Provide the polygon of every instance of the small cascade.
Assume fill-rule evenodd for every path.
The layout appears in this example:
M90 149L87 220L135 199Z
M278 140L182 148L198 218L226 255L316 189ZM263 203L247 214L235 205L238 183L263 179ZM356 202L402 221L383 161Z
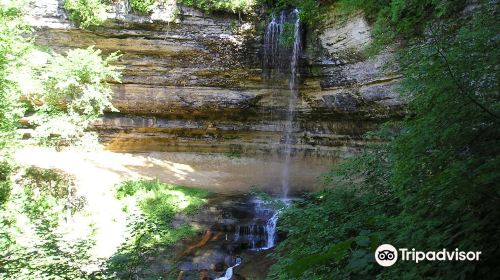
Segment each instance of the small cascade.
M206 210L198 213L195 221L201 226L208 229L203 236L184 245L193 249L184 254L187 250L181 250L182 254L177 266L181 271L185 271L183 276L187 279L199 279L201 270L210 279L227 279L236 278L238 273L248 273L248 267L261 266L269 267L271 260L269 254L263 251L276 247L278 238L277 231L278 214L273 205L259 198L250 196L229 197L222 201L217 201ZM204 245L198 247L202 240ZM256 272L257 276L262 273ZM254 279L261 279L260 276Z
M276 245L276 229L278 217L278 213L269 207L259 199L254 199L254 209L255 213L253 218L248 223L235 226L235 231L233 241L239 243L243 248L256 251L265 250L272 248Z
M234 268L240 265L242 261L241 258L236 258L235 265L232 266L226 269L224 276L215 279L218 280L230 280L232 278L233 274L233 272Z
M267 240L266 248L265 249L273 248L276 244L276 229L278 218L278 212L276 212L267 222L266 224Z

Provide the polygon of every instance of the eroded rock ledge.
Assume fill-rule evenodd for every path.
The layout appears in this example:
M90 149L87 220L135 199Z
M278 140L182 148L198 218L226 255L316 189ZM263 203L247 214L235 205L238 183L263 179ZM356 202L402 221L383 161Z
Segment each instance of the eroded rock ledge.
M36 29L37 43L48 46L61 53L70 48L95 46L107 53L119 51L123 54L118 64L123 66L123 82L115 85L113 103L120 112L106 114L95 126L109 149L123 151L193 151L263 153L276 152L280 150L288 90L263 80L261 60L262 30L258 30L258 16L241 23L236 15L225 14L207 15L192 9L181 7L181 15L175 15L173 6L160 6L147 16L132 14L121 1L115 2L104 25L88 30L77 29L67 18L61 1L55 0L34 1L30 21ZM388 51L367 60L358 55L370 41L370 28L360 13L340 22L334 19L327 22L317 41L306 46L306 54L302 59L300 73L300 101L297 108L295 128L295 149L306 153L337 156L348 153L364 145L361 135L387 119L400 117L403 113L402 101L396 90L399 78L396 66L390 63L393 55Z

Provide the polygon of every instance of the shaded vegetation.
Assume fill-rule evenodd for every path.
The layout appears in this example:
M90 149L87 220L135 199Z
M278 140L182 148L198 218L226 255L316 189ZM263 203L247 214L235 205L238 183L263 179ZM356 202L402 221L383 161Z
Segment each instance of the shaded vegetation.
M170 247L180 240L195 234L199 231L188 225L181 224L176 226L172 223L175 214L192 215L205 203L206 191L159 183L158 181L127 181L118 186L116 195L123 203L123 209L128 215L128 232L124 243L110 259L98 259L91 253L97 241L92 224L88 234L76 239L68 239L67 233L75 230L67 222L79 215L86 215L86 200L77 194L72 178L61 171L30 167L24 171L5 207L0 212L0 278L5 279L132 279L138 277L164 277L166 271L155 271L150 264L154 258L166 258L172 261L173 257L169 251ZM79 225L79 231L85 228Z
M289 237L278 246L277 264L273 266L270 279L455 279L498 279L500 275L496 257L500 249L497 239L500 228L499 191L498 187L500 162L498 141L500 134L500 118L498 56L499 37L498 6L497 2L483 2L467 15L460 16L461 1L451 8L450 1L388 1L374 6L369 9L392 12L381 25L391 27L385 31L410 39L398 55L404 78L400 88L410 101L411 114L402 122L388 124L378 132L367 136L384 139L387 143L369 147L360 155L337 168L325 177L325 190L315 194L284 213L280 227ZM415 263L411 261L399 261L389 269L383 269L374 262L373 253L377 246L387 242L398 248L413 248L423 251L448 250L482 251L480 261L459 262L453 261ZM362 1L364 6L371 2Z
M9 198L11 190L11 184L12 184L10 176L13 170L12 164L8 162L10 161L5 160L1 162L0 163L0 206L1 208L4 204Z
M284 9L297 8L299 11L299 15L302 22L313 27L319 24L325 13L324 7L327 2L324 3L319 1L313 0L262 0L261 3L272 13L277 13Z
M195 213L206 202L205 197L209 195L207 191L160 183L156 180L151 181L142 180L138 181L126 181L117 188L117 197L124 201L124 209L129 215L129 236L127 241L107 263L106 275L122 279L149 278L163 277L167 271L157 271L150 269L152 260L159 258L167 259L172 263L174 258L167 248L180 240L198 233L197 229L187 225L174 226L172 222L176 214L190 215Z
M438 1L432 0L357 0L328 0L324 1L310 0L265 0L260 2L271 11L275 13L283 9L292 8L298 8L300 12L300 17L302 21L313 29L317 27L321 27L323 21L328 18L341 16L348 16L357 11L363 11L366 18L370 21L373 26L373 33L375 40L375 46L381 47L399 40L408 40L423 36L429 25L437 19L442 20L448 20L460 14L465 8L466 0L442 0ZM334 9L330 9L333 5Z
M325 186L334 187L311 195L302 202L290 208L286 208L284 213L280 218L279 229L287 232L287 238L278 245L279 256L277 264L273 266L269 278L274 279L346 279L374 275L381 271L380 267L374 262L373 253L381 241L391 243L386 238L385 231L392 218L402 210L394 191L388 188L387 182L390 176L388 147L385 143L368 148L362 155L343 165L323 179Z

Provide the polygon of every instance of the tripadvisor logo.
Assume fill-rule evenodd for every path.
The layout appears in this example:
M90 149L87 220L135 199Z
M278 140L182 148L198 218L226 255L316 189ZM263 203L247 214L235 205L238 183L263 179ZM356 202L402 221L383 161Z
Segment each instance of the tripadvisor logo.
M414 248L410 250L406 248L401 248L398 250L393 246L389 244L383 244L378 247L375 252L375 259L378 264L385 267L391 266L397 261L399 256L402 261L413 261L416 263L423 261L479 261L481 251L460 251L457 249L450 251L446 249L443 249L439 251L416 251Z
M398 253L396 249L396 248L389 244L384 244L379 246L376 250L375 255L375 259L379 265L386 267L391 266L397 261L398 257Z

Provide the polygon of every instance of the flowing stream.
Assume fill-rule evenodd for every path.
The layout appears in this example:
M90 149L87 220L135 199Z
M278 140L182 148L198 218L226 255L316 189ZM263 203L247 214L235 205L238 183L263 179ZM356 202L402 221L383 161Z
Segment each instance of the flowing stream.
M188 218L190 222L206 229L198 242L189 241L180 247L176 253L178 257L176 266L183 274L184 279L203 279L202 274L213 279L234 279L236 274L253 279L262 279L272 263L268 249L275 247L277 239L276 225L278 217L277 212L269 203L251 195L235 196L226 196L214 195L205 209L194 216ZM178 220L180 225L185 222L184 218L179 215Z
M252 205L254 205L254 215L248 224L241 224L237 226L235 230L234 241L245 244L245 248L256 251L266 250L272 248L276 245L276 228L278 217L278 212L269 207L268 205L258 198L254 198L252 201Z
M226 269L224 276L215 279L218 280L229 280L231 279L233 275L233 271L235 267L241 264L241 259L238 258L235 263L236 264Z

